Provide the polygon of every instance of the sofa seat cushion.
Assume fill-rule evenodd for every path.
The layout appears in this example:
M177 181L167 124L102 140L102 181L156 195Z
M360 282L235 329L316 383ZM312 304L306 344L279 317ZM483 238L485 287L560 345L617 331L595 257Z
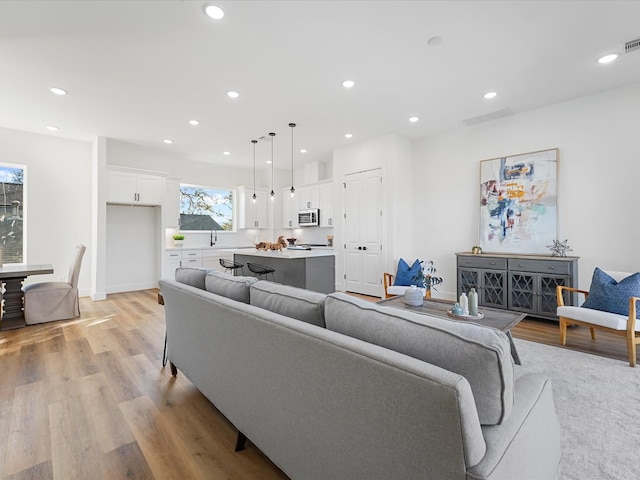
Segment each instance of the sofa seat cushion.
M327 296L325 311L326 328L374 344L402 353L464 376L470 383L481 423L485 425L502 424L509 416L512 408L514 395L514 376L509 340L503 332L471 323L453 321L389 307L380 306L342 293L334 293Z
M243 276L234 276L216 270L212 270L207 273L205 280L205 289L209 292L229 298L233 300L249 304L250 300L250 286L259 280L255 277Z
M623 331L627 329L628 319L628 315L622 315L588 308L573 306L563 306L557 308L557 315L564 317L570 320L573 319L604 327ZM636 321L635 331L640 333L640 321Z
M178 267L175 272L175 280L181 283L195 287L204 290L205 288L205 279L207 274L209 270L204 268L198 267Z
M250 304L288 317L296 319L325 328L324 310L326 295L321 293L286 285L276 283L262 280L252 284L250 288Z

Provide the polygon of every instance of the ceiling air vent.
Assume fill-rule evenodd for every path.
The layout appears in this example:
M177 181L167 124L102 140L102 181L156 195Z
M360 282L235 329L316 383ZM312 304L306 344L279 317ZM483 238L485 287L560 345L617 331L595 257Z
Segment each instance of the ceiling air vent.
M512 113L507 109L501 109L493 112L478 116L463 120L462 121L466 126L471 126L505 117L512 115Z
M635 50L640 49L640 38L638 38L633 40L625 42L624 49L625 53L630 53L630 52Z

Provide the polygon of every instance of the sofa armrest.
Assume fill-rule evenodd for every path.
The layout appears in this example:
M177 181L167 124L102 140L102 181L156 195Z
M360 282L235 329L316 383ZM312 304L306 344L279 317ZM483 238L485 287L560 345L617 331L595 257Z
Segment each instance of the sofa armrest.
M482 428L488 450L481 462L468 470L468 479L533 479L538 480L554 478L561 458L561 433L555 410L550 379L541 374L529 374L516 379L514 391L514 404L510 417L502 425L486 426Z

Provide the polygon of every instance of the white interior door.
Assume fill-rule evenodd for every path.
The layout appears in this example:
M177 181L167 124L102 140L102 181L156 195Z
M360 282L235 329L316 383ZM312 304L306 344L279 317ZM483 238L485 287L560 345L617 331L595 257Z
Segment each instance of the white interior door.
M347 291L375 296L379 295L381 278L382 274L380 270L382 202L381 201L381 176L380 169L345 175L345 287Z

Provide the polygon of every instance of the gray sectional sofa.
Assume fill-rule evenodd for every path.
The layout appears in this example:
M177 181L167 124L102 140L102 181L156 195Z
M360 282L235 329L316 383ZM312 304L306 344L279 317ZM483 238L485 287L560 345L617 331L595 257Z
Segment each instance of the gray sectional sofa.
M178 367L241 432L292 479L370 480L415 479L548 479L555 477L560 458L560 434L548 377L528 374L515 380L508 339L502 332L465 322L455 322L373 304L342 293L326 295L269 282L194 269L178 269L175 281L160 280L160 288L164 298L168 340L168 355L174 375Z

